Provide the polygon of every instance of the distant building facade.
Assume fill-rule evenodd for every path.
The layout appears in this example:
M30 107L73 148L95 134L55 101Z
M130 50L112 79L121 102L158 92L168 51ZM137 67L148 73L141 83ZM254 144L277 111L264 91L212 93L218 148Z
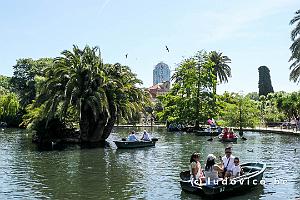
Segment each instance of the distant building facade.
M162 62L158 63L154 68L153 73L153 85L155 85L159 83L162 83L167 81L170 82L170 69L168 65Z
M151 100L154 101L156 101L157 96L167 94L165 93L169 92L170 88L170 82L168 81L164 81L166 82L156 84L152 86L149 89L148 87L148 92L149 92L151 96Z

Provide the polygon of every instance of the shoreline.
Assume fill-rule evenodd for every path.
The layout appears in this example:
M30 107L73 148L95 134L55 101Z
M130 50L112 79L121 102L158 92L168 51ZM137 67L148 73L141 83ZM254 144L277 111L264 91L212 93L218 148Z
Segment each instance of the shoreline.
M293 129L284 129L280 127L276 128L268 127L264 128L262 127L258 127L254 128L243 128L243 131L249 131L265 133L269 133L284 134L299 136L300 136L300 131L296 131ZM240 129L238 128L234 128L234 130L238 131Z
M300 136L300 131L296 131L293 129L286 129L279 127L274 128L272 127L257 127L255 128L243 128L243 131L249 131L265 133L270 133L283 134L287 134L291 135ZM144 127L147 128L151 128L151 125L144 125L139 124L135 125L116 125L113 127L135 127L140 128ZM152 128L164 128L167 126L163 125L153 125ZM240 129L238 128L232 128L236 131L238 131Z

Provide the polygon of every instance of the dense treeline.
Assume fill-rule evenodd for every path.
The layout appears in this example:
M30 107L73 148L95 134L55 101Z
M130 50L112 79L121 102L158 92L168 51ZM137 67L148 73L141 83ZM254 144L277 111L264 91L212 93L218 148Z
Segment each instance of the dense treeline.
M21 112L22 122L19 126L30 128L37 131L37 138L38 142L45 142L54 141L66 137L66 134L78 129L79 141L86 143L103 143L110 133L115 123L121 121L129 122L135 117L140 114L145 106L149 101L149 96L144 90L138 87L142 83L129 68L118 63L114 64L104 64L100 55L100 51L98 47L92 47L86 46L83 50L74 45L72 51L63 51L61 57L54 58L42 58L37 60L29 59L19 59L15 65L13 77L10 78L2 76L0 78L0 90L1 94L0 103L0 120L9 123L16 120Z
M253 92L246 95L226 92L222 95L217 95L217 84L226 83L231 76L230 59L221 52L207 52L203 50L198 52L193 56L180 62L172 77L173 84L170 92L163 96L159 96L157 102L153 104L149 102L149 94L137 86L143 84L129 68L118 63L114 64L106 64L102 61L99 48L86 46L83 50L75 46L71 51L63 51L61 56L56 58L42 58L35 60L28 58L19 59L13 67L14 72L12 77L0 76L0 122L6 122L9 127L17 126L29 128L36 130L39 141L52 141L58 138L65 137L65 134L78 130L78 136L81 142L92 143L102 143L109 135L115 123L129 123L140 120L143 114L153 117L162 122L175 123L198 127L209 118L218 119L219 125L236 126L244 127L248 126L253 127L259 124L266 124L272 122L286 121L299 116L300 108L300 92L273 92L268 68L260 67L259 93ZM300 56L299 32L300 34L300 9L290 23L297 25L290 35L293 42L291 47L292 55L290 59L292 61L290 79L298 83L300 73L299 66Z
M141 83L128 67L118 64L103 64L99 53L99 49L87 47L82 50L75 46L72 51L64 51L61 58L42 58L37 60L27 59L19 59L14 67L14 73L13 77L0 76L0 120L6 122L11 126L29 127L41 131L47 137L51 137L51 132L61 132L51 130L50 125L61 124L63 132L67 129L80 129L82 141L101 141L108 137L114 123L128 123L132 121L139 121L141 117L141 112L150 114L162 122L186 124L198 126L209 118L219 119L219 125L237 126L239 123L243 126L255 126L259 124L289 120L299 115L300 96L298 92L288 93L282 92L270 93L266 96L250 93L244 96L236 93L225 93L221 95L216 94L217 84L228 81L231 74L229 65L230 59L221 53L200 51L193 56L182 61L178 66L172 78L174 82L171 91L164 96L159 96L160 101L153 105L149 104L147 93L135 86ZM50 132L40 128L48 126Z
M231 75L229 64L230 60L226 55L226 59L216 58L217 55L224 58L221 53L212 52L208 53L204 51L197 52L195 56L184 60L178 65L172 78L174 82L173 86L168 94L158 97L160 101L154 106L155 117L162 122L167 121L168 124L172 123L198 127L201 124L205 124L208 118L212 118L217 119L219 125L224 126L247 127L254 127L260 125L265 125L274 122L279 122L288 121L299 116L300 96L299 92L288 93L282 92L278 92L274 93L269 76L267 76L267 85L266 95L259 95L256 91L245 95L237 93L230 93L226 92L222 95L216 95L216 86L224 80L228 80ZM221 67L215 68L217 62ZM218 73L215 72L218 68Z

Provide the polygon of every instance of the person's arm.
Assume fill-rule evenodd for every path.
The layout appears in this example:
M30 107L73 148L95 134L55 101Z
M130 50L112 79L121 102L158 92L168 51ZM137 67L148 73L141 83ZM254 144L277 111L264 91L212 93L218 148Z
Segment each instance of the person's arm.
M191 173L193 176L195 178L197 174L198 170L197 164L194 162L192 162L191 165Z
M243 169L240 167L240 175L243 175L244 173Z
M196 176L198 171L197 167L193 168L192 169L192 174L195 178Z
M218 172L223 172L224 171L223 167L217 166L219 165L214 165L214 170L216 170Z

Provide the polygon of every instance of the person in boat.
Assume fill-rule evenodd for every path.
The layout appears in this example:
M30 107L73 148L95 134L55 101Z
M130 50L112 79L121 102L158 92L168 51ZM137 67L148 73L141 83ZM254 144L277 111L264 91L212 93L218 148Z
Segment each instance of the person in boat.
M234 138L234 134L232 129L229 129L229 131L228 138L234 139L232 138Z
M213 128L217 127L216 126L216 123L214 119L212 117L210 126Z
M128 141L138 141L138 140L135 134L135 131L132 131L130 135L128 137Z
M207 122L208 125L211 125L212 124L212 120L210 119L208 119Z
M150 141L150 137L146 130L144 130L143 135L141 139L141 140L146 141Z
M196 152L195 152L191 155L190 162L190 170L191 180L197 180L200 182L198 183L205 182L205 178L203 174L200 162L200 154Z
M232 173L231 178L234 178L239 176L243 174L243 171L240 165L240 162L238 157L235 157L234 160L234 165L232 169Z
M223 133L222 132L222 129L219 125L217 128L218 135L219 134Z
M222 157L222 162L224 171L223 174L224 177L223 178L231 177L233 168L234 166L234 158L235 158L232 154L232 147L226 147L225 150L225 156Z
M223 167L221 167L216 164L216 156L212 155L214 154L210 154L207 156L207 160L206 162L204 174L205 174L205 179L206 185L215 185L219 183L217 182L223 179L221 178L219 178L218 174L223 172Z
M222 138L225 139L229 138L229 130L226 126L223 131L223 135Z

